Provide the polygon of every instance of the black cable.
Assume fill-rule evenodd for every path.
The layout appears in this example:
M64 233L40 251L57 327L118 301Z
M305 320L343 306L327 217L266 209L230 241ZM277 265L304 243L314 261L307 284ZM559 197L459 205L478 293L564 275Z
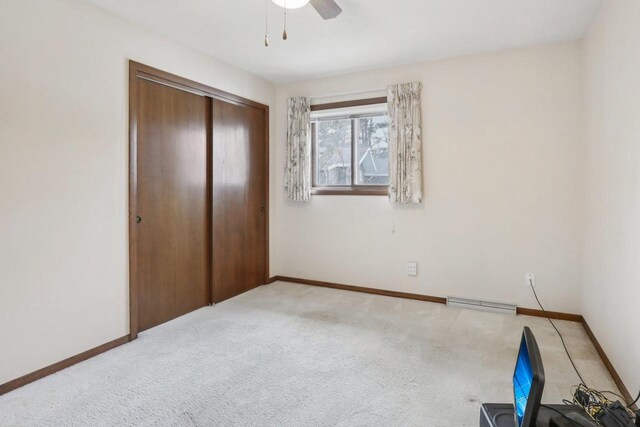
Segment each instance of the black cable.
M598 390L600 393L605 394L605 393L610 394L617 397L621 399L621 402L625 402L626 405L626 401L624 397L617 393L611 391L605 390Z
M574 369L582 384L586 386L586 384L578 370L568 350L562 335L554 323L551 319L542 305L538 297L534 287L531 278L529 282L535 298L539 306L547 319L553 327L557 333L560 338L565 351Z
M627 408L629 408L636 404L640 399L640 393L639 391L638 395L634 401L628 405L627 404Z
M564 418L570 421L574 424L580 426L582 426L583 425L574 420L568 417L567 415L552 407L544 404L539 405L542 407L544 407L555 412L559 414Z
M621 403L622 403L623 401L627 408L630 408L637 403L640 398L640 391L639 393L635 400L629 404L627 404L625 397L624 397L617 393L610 391L604 390L606 391L598 391L603 394L606 393L613 395L619 398Z
M636 398L632 403L628 404L627 403L625 397L624 397L617 393L611 391L605 390L603 391L598 391L601 393L607 393L615 396L619 398L622 403L623 401L627 408L630 408L637 403L640 398L640 391Z
M564 349L571 363L573 368L580 380L582 385L586 388L589 389L577 368L569 352L563 337L562 335L554 323L545 310L538 297L534 286L530 278L529 283L538 305L551 325L555 330L560 338ZM617 423L622 424L618 417L614 413L610 413L605 406L600 407L605 413L609 412L609 414ZM629 408L633 407L640 399L640 391L636 399L625 407ZM609 393L622 398L622 401L626 403L624 398L618 394L610 391L599 392L602 393ZM559 413L561 412L545 405L540 405ZM566 418L567 418L563 413L562 415Z

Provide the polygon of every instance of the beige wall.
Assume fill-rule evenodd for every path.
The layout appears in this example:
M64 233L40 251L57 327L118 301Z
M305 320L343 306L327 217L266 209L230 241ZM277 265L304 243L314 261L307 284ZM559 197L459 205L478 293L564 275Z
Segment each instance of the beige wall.
M539 293L547 309L579 313L582 266L583 123L582 68L580 43L568 43L479 55L325 78L279 86L277 91L274 165L275 181L271 236L272 249L271 270L275 274L438 296L458 296L513 303L526 307L536 307L525 281L525 272L536 272ZM308 205L283 201L283 180L286 98L292 96L317 97L385 88L389 84L416 80L423 83L424 178L426 196L421 206L392 208L385 197L315 196ZM418 277L406 276L407 261L418 261Z
M177 44L82 2L71 0L0 0L0 195L0 359L0 384L128 333L128 253L127 244L128 150L128 58L267 104L272 104L274 86L270 83Z
M636 0L614 0L606 3L586 39L586 120L588 127L586 181L586 221L583 308L584 316L631 393L635 395L640 387L640 340L638 336L640 305L640 2Z
M128 161L127 59L132 59L272 106L271 273L439 296L455 295L536 306L524 281L524 272L535 271L541 297L549 309L583 313L632 392L639 388L640 341L632 339L640 297L639 207L640 71L640 3L634 0L609 1L586 41L586 59L583 63L582 43L557 44L385 69L276 86L76 0L0 0L0 319L0 352L0 384L128 333L127 173ZM384 197L317 196L307 205L284 202L282 192L286 97L302 95L316 97L382 89L388 84L414 80L424 82L424 143L426 199L421 206L392 208ZM407 261L418 261L420 274L413 279L405 274Z

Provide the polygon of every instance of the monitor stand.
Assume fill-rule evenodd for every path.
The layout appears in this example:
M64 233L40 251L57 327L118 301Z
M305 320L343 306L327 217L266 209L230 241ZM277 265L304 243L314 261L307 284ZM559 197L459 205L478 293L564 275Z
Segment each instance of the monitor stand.
M597 426L579 406L559 404L560 405L546 405L554 409L544 407L540 407L536 421L535 427L558 427L582 425L586 426ZM489 403L482 405L480 413L480 427L514 427L514 406L511 404L495 404ZM570 421L558 414L558 412L575 418L575 422Z

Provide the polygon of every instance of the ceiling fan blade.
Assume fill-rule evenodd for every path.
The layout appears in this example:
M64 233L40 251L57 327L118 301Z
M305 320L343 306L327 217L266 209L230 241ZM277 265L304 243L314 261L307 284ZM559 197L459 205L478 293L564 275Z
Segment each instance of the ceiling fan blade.
M342 11L342 10L334 0L310 0L310 3L321 16L323 19L327 20L332 19L338 16Z

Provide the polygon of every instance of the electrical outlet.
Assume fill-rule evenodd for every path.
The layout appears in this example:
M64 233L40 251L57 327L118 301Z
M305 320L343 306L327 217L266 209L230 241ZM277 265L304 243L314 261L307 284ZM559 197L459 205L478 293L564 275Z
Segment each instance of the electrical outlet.
M407 265L407 275L412 276L417 276L417 263L415 262L409 262Z
M526 276L526 286L535 286L535 274L533 273L526 273L525 278Z

